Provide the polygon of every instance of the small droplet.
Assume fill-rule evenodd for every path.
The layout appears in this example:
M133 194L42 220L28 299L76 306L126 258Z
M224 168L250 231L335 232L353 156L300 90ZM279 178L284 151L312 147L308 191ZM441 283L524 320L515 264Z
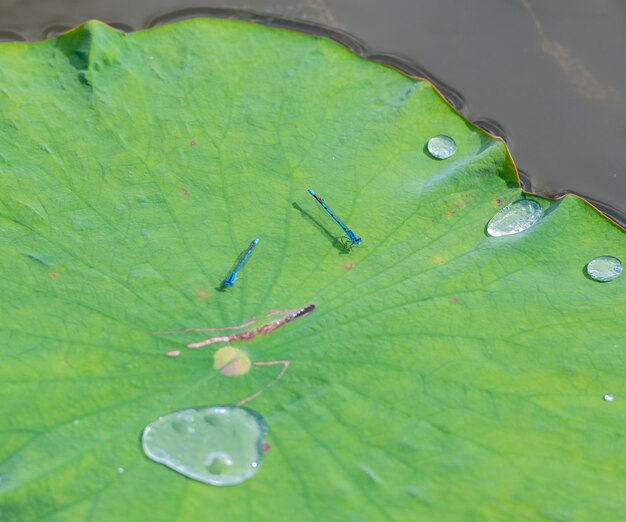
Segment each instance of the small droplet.
M418 495L418 490L416 487L412 486L407 486L405 489L406 493L413 497L417 497Z
M157 419L145 428L142 435L142 445L145 455L154 461L165 465L187 477L209 484L221 486L238 484L252 477L259 470L262 459L267 426L263 418L257 413L249 409L236 406L214 406L201 408L192 408L167 414Z
M380 476L374 471L370 468L366 466L362 465L358 465L358 467L362 470L365 475L372 483L377 484L382 484L384 483Z
M74 419L73 422L74 425L78 425L80 422L80 420L78 419Z
M117 470L117 472L121 474L125 472L125 468L121 467L118 467Z
M489 222L487 227L487 231L489 235L496 237L506 236L516 234L525 231L537 223L540 219L542 215L542 210L539 204L531 200L518 200L507 205L495 214Z
M612 281L621 275L622 271L622 264L618 258L611 256L599 256L589 262L586 267L587 274L594 280L604 282Z
M177 432L181 434L190 433L195 432L195 416L188 411L179 412L174 414L171 423L172 428Z
M429 139L427 146L429 152L435 159L447 159L456 153L457 147L455 141L451 137L444 135L439 135Z
M603 397L604 400L610 402L614 401L614 395L612 394L605 394Z

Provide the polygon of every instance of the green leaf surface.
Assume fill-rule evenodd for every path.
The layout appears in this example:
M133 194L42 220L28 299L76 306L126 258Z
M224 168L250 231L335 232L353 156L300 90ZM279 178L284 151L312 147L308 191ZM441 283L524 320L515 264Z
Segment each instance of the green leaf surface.
M0 519L4 521L339 520L617 520L623 516L626 438L625 352L626 278L602 284L585 277L585 263L600 254L626 258L624 232L576 197L544 202L545 216L535 228L513 237L487 237L484 226L501 206L520 197L515 168L504 145L460 117L428 83L365 60L326 39L234 21L202 19L126 35L93 21L45 43L0 45L0 425ZM257 475L239 486L215 487L192 481L144 457L140 444L142 428L161 415L187 407L233 404L259 391L263 393L245 405L265 417L270 448ZM274 310L296 309L313 302L318 309L265 336L233 342L254 364L245 375L225 375L212 357L221 344L190 351L184 345L215 334L149 335L156 330L234 326ZM338 239L342 231L305 190L316 190L364 242L346 254ZM242 252L256 236L262 239L233 290L216 290ZM447 133L458 142L457 155L437 161L424 150L428 138ZM274 361L292 362L279 380L282 365L254 365Z

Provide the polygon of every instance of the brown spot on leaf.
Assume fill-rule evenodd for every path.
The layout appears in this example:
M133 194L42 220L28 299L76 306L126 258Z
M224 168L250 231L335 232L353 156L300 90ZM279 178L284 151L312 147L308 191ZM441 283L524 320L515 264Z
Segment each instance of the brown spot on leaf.
M270 443L264 442L262 446L262 449L264 453L266 453L270 451L272 447Z
M60 275L56 272L52 272L51 274L50 272L50 277L53 279L57 279L59 276Z
M201 299L208 299L210 296L211 295L209 291L205 289L199 289L197 293L197 296Z
M182 186L181 189L182 192L185 197L189 197L190 195L190 194L186 187Z
M192 145L192 147L197 145L197 142L194 140L190 140L189 143L191 147Z
M449 215L453 217L454 216L456 215L456 211L452 210L448 212Z
M441 257L439 256L435 256L431 259L433 263L441 266L445 264L445 260Z
M354 268L354 264L352 263L345 263L343 267L345 269L343 270L349 271L353 269Z
M459 301L458 297L455 296L451 298L450 302L453 304L457 304Z
M297 123L292 126L296 129L299 129L300 127L301 126Z

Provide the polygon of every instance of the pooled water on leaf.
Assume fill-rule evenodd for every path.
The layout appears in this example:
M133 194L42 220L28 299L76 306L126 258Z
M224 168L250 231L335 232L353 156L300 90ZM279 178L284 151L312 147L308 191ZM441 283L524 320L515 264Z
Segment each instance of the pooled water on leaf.
M586 270L588 274L592 279L603 282L612 281L621 275L622 271L622 264L618 258L611 256L599 256L590 261L587 265Z
M167 414L157 419L145 428L142 437L142 445L144 452L150 459L163 464L188 477L205 483L219 486L239 484L254 475L259 469L263 455L263 447L267 430L267 426L263 418L257 413L249 409L235 406L214 406L201 408L192 408Z
M487 231L489 235L496 237L511 235L525 231L537 223L540 219L542 215L542 210L539 204L531 200L518 200L507 205L495 214L489 222L487 227Z
M429 152L434 158L441 159L447 159L456 153L457 147L455 141L451 137L443 135L439 135L429 139L427 146Z
M605 394L603 397L604 400L610 402L614 401L614 395L612 394Z

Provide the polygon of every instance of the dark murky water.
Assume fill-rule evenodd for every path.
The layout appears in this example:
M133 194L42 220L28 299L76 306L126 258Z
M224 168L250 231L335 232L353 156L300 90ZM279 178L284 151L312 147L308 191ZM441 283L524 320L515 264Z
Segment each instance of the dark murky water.
M338 29L334 35L360 53L417 72L425 70L464 114L489 130L505 136L518 165L526 174L527 189L546 195L573 192L599 203L604 211L626 224L626 56L626 3L622 0L553 1L525 0L305 0L223 0L214 6L303 20ZM0 0L0 39L38 40L94 17L126 31L164 23L181 17L217 14L213 9L202 9L202 0L134 0ZM228 15L245 16L240 11Z

